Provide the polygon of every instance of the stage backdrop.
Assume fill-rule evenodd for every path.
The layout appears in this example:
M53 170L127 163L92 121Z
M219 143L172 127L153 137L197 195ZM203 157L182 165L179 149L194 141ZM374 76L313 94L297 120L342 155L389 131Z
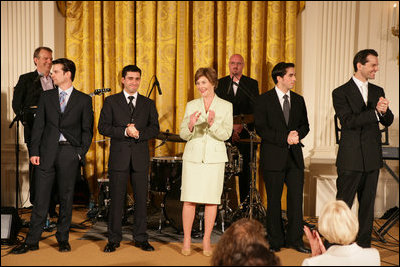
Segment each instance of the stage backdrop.
M261 94L275 85L269 75L274 65L281 61L296 63L296 17L304 7L304 1L192 1L57 1L58 7L66 18L66 40L65 55L77 64L77 74L73 85L85 93L90 93L99 88L111 88L111 92L104 95L93 97L93 102L96 127L105 95L121 92L121 70L127 64L137 64L142 70L142 80L139 93L147 95L156 74L161 86L162 96L155 89L149 97L156 102L161 130L179 134L179 127L184 115L186 103L200 96L194 84L194 74L199 67L214 67L221 78L229 73L228 62L230 55L237 53L242 54L245 60L244 74L258 80ZM107 172L107 162L110 142L94 128L94 141L87 155L86 173L89 180L93 181ZM170 156L181 155L185 144L169 143L153 150L161 142L157 140L151 146L152 156ZM258 186L265 200L265 191L262 179L258 179Z

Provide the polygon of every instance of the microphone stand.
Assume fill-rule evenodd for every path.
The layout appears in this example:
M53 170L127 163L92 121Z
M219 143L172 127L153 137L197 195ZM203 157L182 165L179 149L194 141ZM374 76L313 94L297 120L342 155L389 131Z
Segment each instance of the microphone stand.
M155 85L156 87L156 82L154 81L151 89L148 95L147 94L147 98L149 98L151 94L154 89Z
M10 127L11 129L15 122L16 124L16 137L15 148L16 168L16 200L15 205L19 219L18 207L18 203L19 185L19 152L20 148L19 143L19 120L20 122L23 116L23 111L20 111L19 114L16 115L11 123L10 122L9 129Z

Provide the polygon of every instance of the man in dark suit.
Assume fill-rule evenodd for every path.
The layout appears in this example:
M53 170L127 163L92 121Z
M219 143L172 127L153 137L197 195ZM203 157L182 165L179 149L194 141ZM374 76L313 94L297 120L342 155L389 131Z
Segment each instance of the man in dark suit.
M358 52L354 57L353 64L355 74L348 82L335 89L332 93L334 109L341 123L341 136L336 164L338 175L336 183L337 187L336 199L345 201L351 209L356 193L359 202L358 217L360 225L357 240L358 245L365 248L371 246L371 238L374 216L374 206L379 173L379 169L383 166L381 140L381 133L379 127L379 123L385 126L391 126L394 117L389 107L389 101L385 98L384 89L367 81L374 78L378 68L378 53L370 48Z
M73 87L72 82L74 80L76 68L74 62L65 58L61 58L53 61L53 69L52 78L57 88L43 92L39 101L32 132L32 142L30 160L35 167L36 176L35 191L36 189L35 202L32 212L29 231L25 243L13 249L11 253L18 254L25 253L30 250L39 250L39 242L46 219L53 182L57 180L60 202L60 209L56 235L60 252L72 251L69 242L69 229L71 224L74 189L77 174L80 170L80 164L84 164L85 155L91 144L93 133L93 114L91 97L79 91Z
M303 97L290 90L295 86L295 67L293 63L280 62L272 69L272 77L276 85L274 89L267 91L258 98L255 107L255 126L257 134L262 138L260 157L260 165L262 169L267 195L267 223L266 227L271 251L278 252L282 246L295 248L298 252L310 253L309 249L304 247L302 238L303 232L303 213L302 206L303 200L304 164L301 140L309 133L309 126L306 108ZM286 237L281 216L281 198L284 182L287 186L287 211L288 223Z
M40 96L43 91L49 90L54 88L53 80L51 78L50 72L52 65L52 50L47 47L39 47L34 51L33 60L37 68L35 71L24 74L20 76L17 84L14 89L12 104L13 109L15 113L24 126L24 139L28 149L29 155L31 151L31 135L34 119ZM35 194L34 185L35 181L34 170L34 166L29 162L29 184L30 200L31 204L34 204ZM56 217L55 207L57 200L57 191L54 185L49 211L51 217Z
M135 65L128 65L123 68L121 81L123 85L123 91L119 93L106 98L101 112L98 127L99 132L103 135L111 137L111 142L108 167L109 165L110 186L111 204L109 213L108 230L108 242L104 249L104 252L114 252L119 246L122 239L122 221L127 182L130 177L135 201L134 220L134 228L133 237L135 241L135 246L147 251L152 251L155 249L148 243L147 226L147 207L146 207L148 188L148 178L149 158L148 141L156 137L159 131L158 115L154 101L144 96L140 95L137 91L140 85L141 77L141 70Z
M219 79L218 86L215 91L215 92L219 97L232 103L233 105L233 114L234 116L242 114L248 115L249 114L253 115L253 109L256 97L259 95L258 82L255 80L242 74L244 66L244 60L242 56L238 54L233 54L229 60L229 66L230 74L227 76ZM249 191L251 179L251 170L249 165L250 161L250 143L239 143L240 139L248 139L249 135L247 131L243 129L243 124L233 124L233 133L230 142L239 149L239 151L243 158L243 167L242 172L239 173L239 180L240 202L243 203L249 194ZM247 124L249 130L254 130L254 125L252 121L251 123Z

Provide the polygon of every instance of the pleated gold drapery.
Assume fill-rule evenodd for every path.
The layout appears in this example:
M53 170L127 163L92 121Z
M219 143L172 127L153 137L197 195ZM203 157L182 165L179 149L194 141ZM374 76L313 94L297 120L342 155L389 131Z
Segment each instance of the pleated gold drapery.
M58 6L66 18L66 57L76 62L77 70L74 86L85 93L91 93L98 88L112 88L111 92L101 96L93 96L93 104L95 117L94 138L87 156L86 175L91 184L92 188L96 188L96 179L103 176L107 171L109 141L97 132L97 125L104 97L121 91L121 70L127 64L137 64L142 70L142 80L139 93L147 96L149 88L154 80L153 75L157 76L162 89L162 96L154 90L150 96L156 102L161 130L179 133L179 126L183 118L186 103L200 95L194 85L194 73L200 67L215 67L220 78L229 74L228 62L230 55L238 53L245 58L244 74L258 80L261 94L274 86L270 74L273 66L280 61L296 62L296 23L297 15L304 7L304 1L150 1L58 1ZM154 149L160 140L150 142L151 156L173 156L183 152L184 144L170 143ZM258 179L258 188L266 205L265 191L262 179Z

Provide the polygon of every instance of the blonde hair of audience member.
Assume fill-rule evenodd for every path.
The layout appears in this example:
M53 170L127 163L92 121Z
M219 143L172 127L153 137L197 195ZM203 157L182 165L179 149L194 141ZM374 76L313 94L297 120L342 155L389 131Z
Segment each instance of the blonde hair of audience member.
M322 210L321 215L318 222L318 228L320 233L331 243L343 245L348 245L355 241L358 232L359 226L358 220L356 217L344 201L338 200L340 201L333 201L325 205Z
M224 232L216 246L211 262L212 266L226 266L233 265L233 261L234 255L240 252L246 251L247 247L252 244L259 244L263 245L266 249L266 253L269 253L267 240L265 238L265 230L263 226L259 221L253 219L243 218L235 222ZM279 257L277 260L279 261Z

